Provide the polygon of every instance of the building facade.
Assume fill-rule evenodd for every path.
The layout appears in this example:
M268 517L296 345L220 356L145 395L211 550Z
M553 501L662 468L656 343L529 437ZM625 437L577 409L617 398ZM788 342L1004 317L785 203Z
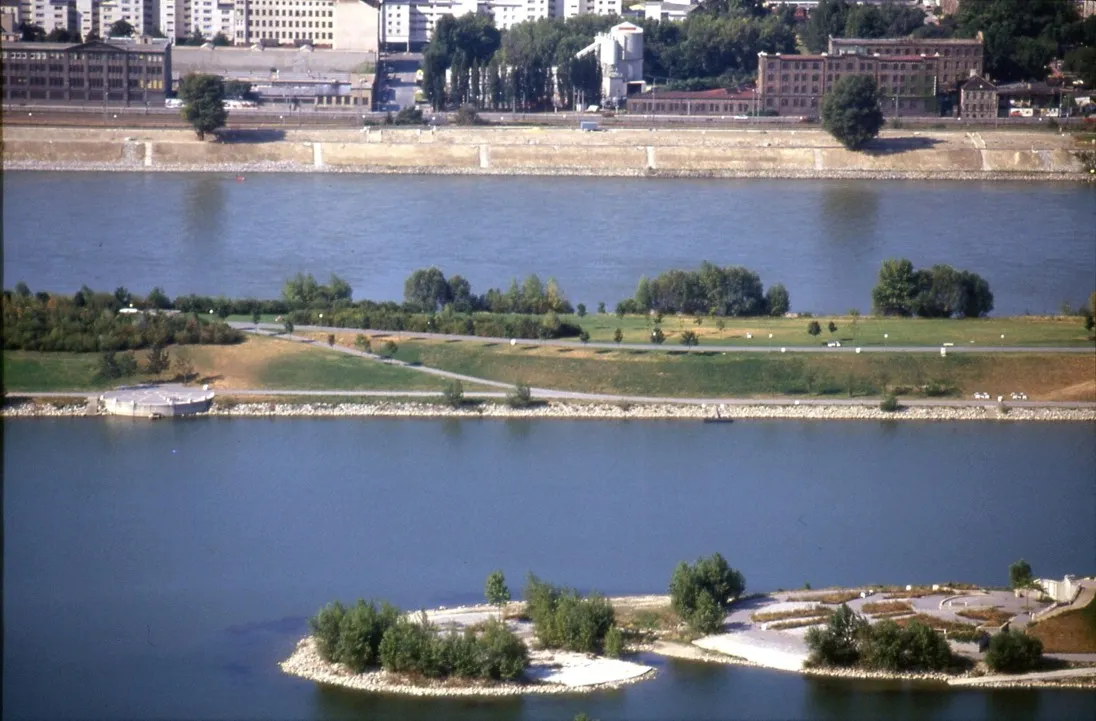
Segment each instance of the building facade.
M171 45L167 42L135 42L123 44L94 41L86 43L6 43L0 51L3 67L3 99L5 103L42 104L51 103L109 105L138 105L163 106L166 93L171 87Z
M972 77L961 87L960 104L961 117L972 120L993 119L998 118L998 95L996 86L981 77Z
M575 58L593 54L598 58L602 77L602 88L601 93L603 101L611 104L623 106L625 99L635 93L642 91L643 85L643 31L641 27L627 22L611 27L608 32L597 34L593 43L576 53Z
M904 57L923 56L934 58L935 71L940 87L955 90L973 75L981 75L983 71L984 49L983 40L980 33L976 39L928 39L906 38L865 39L851 38L829 38L828 55L877 55L884 59L896 56Z
M751 91L731 92L725 89L718 89L699 91L661 91L656 89L629 97L626 103L628 114L662 114L708 116L748 116L758 112L757 94Z

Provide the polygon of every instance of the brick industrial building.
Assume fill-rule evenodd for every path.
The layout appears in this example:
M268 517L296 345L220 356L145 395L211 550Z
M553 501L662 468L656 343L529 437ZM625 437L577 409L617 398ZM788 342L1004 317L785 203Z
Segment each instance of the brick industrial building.
M166 93L171 87L171 44L166 41L137 43L95 42L84 43L5 43L0 51L3 69L3 102L8 103L42 104L46 103L163 106Z
M983 43L980 37L976 39L931 40L910 38L870 40L862 39L830 39L829 52L817 55L781 55L759 54L758 88L763 109L785 115L817 116L824 96L841 77L849 75L869 75L876 81L886 115L939 115L939 97L956 93L960 85L973 75L981 75L983 67Z
M674 91L654 90L628 97L626 102L628 112L638 114L652 114L740 116L753 115L759 110L755 93L751 91L731 92L725 89L713 89L700 91Z

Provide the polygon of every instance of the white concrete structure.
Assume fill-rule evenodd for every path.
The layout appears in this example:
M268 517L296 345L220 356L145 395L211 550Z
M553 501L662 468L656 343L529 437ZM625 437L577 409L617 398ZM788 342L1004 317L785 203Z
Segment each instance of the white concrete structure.
M1072 602L1083 586L1081 582L1085 579L1078 579L1072 575L1066 575L1063 580L1047 579L1036 579L1035 583L1042 588L1045 593L1056 602L1068 604Z
M598 34L593 43L577 53L575 57L582 57L591 53L597 53L602 75L602 97L604 102L621 103L632 92L642 91L643 81L643 30L639 26L625 22L612 27L607 33Z
M206 387L200 388L192 388L176 385L162 385L160 386L140 386L109 391L100 396L100 400L108 413L115 415L152 418L188 415L209 411L215 393Z
M699 6L696 2L667 2L660 0L646 0L643 5L643 17L648 20L673 21L677 22L682 21L694 10Z

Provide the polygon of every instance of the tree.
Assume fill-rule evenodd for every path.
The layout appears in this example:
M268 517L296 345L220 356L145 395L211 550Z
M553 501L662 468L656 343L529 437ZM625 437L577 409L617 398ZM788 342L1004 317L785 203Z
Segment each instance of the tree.
M255 307L252 311L251 315L251 319L254 326L257 327L261 320L261 314L259 308Z
M171 307L171 302L160 287L154 287L146 297L145 301L147 308L158 309L167 309Z
M222 32L218 32L212 39L212 44L219 47L228 46L232 44L230 39Z
M807 664L813 666L833 666L844 667L856 665L860 659L859 639L869 625L864 618L850 609L846 604L842 605L832 613L824 628L812 627L806 635L806 642L810 652Z
M100 357L98 376L103 379L115 379L121 377L122 373L118 363L117 354L113 351L106 351Z
M27 298L31 296L31 291L28 285L23 281L18 281L15 286L15 291L16 295L22 298Z
M191 124L195 131L199 140L204 140L206 133L211 133L223 127L227 120L227 112L224 106L224 83L221 77L209 74L189 73L182 79L179 95L183 102L182 114L185 120Z
M880 404L880 410L890 413L895 412L901 408L897 398L894 394L886 394Z
M109 29L108 34L109 37L132 37L135 32L135 28L128 22L124 19L119 19L112 24Z
M828 329L831 334L835 333L838 329L838 327L835 322L831 320L828 324Z
M177 355L175 359L175 369L178 376L184 383L188 382L194 374L194 367L191 360L187 357L182 355Z
M622 656L624 644L622 631L617 627L613 626L605 633L603 644L604 654L611 658L618 658Z
M652 331L650 335L650 339L651 343L655 344L660 345L665 341L665 335L661 328L656 326Z
M919 288L919 281L909 260L905 259L890 259L883 262L876 285L872 291L872 299L875 312L884 315L910 316L913 312L914 304Z
M613 337L614 341L618 344L622 342L623 338L623 334L622 329L618 327L615 329Z
M308 623L319 654L324 661L331 662L336 660L335 655L340 636L341 625L347 609L337 601L320 609L315 616L311 617Z
M22 42L40 42L45 41L47 35L42 27L31 23L24 22L20 23L19 30Z
M672 575L669 588L672 607L693 630L700 633L713 633L721 627L726 612L735 599L745 591L745 580L740 572L729 567L726 561L718 552L709 557L698 559L694 565L683 562L679 563Z
M1034 578L1030 564L1023 559L1021 559L1009 566L1009 576L1010 588L1015 589L1020 589L1031 588L1034 583Z
M393 340L386 340L382 346L379 352L381 356L389 359L394 357L398 351L398 346Z
M985 657L986 664L992 671L1000 673L1023 673L1034 669L1040 662L1043 649L1042 643L1039 638L1018 632L1004 631L993 636L990 641Z
M48 33L45 38L45 42L72 43L79 43L82 41L79 31L70 31L56 27Z
M581 318L587 316L587 309L584 303L578 303L576 307L576 314Z
M369 337L363 334L357 334L355 338L355 346L359 351L367 353L371 351L371 343Z
M328 334L327 337L327 343L329 347L333 347L336 339L334 334Z
M441 270L436 267L431 267L426 269L419 269L413 272L405 282L404 291L405 302L425 312L436 312L452 300L451 289Z
M849 10L849 6L845 0L821 0L810 16L803 33L804 42L810 52L815 53L824 52L828 46L828 40L829 36L842 37L846 29Z
M1064 59L1064 69L1077 74L1087 88L1096 88L1096 47L1089 46L1079 48L1067 53ZM1096 18L1096 14L1089 19Z
M812 319L808 324L807 330L809 334L813 337L817 337L821 332L821 327L818 321Z
M605 302L601 301L602 302L598 302L597 308L597 312L600 316L606 314L606 306Z
M768 289L765 295L765 306L770 316L782 316L789 312L790 308L790 299L788 291L783 284L775 284Z
M823 128L829 132L849 150L858 151L869 141L877 136L884 123L883 115L880 110L876 83L873 77L866 75L846 75L836 81L831 92L827 93L823 99L821 111Z
M170 365L170 358L163 344L159 343L154 343L147 352L146 367L147 372L152 375L158 375L168 369Z
M971 38L980 30L984 36L984 70L998 83L1026 80L1045 80L1047 65L1054 56L1060 57L1071 32L1077 27L1077 16L1069 0L963 0L956 15L958 33Z
M488 603L499 608L499 619L503 620L503 607L510 601L511 597L510 591L506 583L504 573L500 570L496 570L488 575L485 584L485 597Z
M588 343L590 339L590 335L588 331L584 329L582 329L579 334L579 340L584 344Z
M507 405L513 408L523 408L531 406L533 403L531 388L526 384L520 382L515 385L514 390L509 393L506 398Z
M699 340L696 332L689 330L681 332L680 342L682 345L689 346L694 346L698 345Z
M454 379L446 383L443 392L443 396L446 404L455 409L459 408L463 405L465 400L464 396L463 385L459 379Z

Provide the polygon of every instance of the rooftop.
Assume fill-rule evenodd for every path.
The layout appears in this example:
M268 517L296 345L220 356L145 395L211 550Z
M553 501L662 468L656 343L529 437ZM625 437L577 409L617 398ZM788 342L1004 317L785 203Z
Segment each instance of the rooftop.
M890 45L911 44L932 46L937 45L945 46L950 45L984 44L980 38L960 38L932 39L908 37L896 38L836 38L831 36L828 41L833 45L860 45L864 44L879 45Z

